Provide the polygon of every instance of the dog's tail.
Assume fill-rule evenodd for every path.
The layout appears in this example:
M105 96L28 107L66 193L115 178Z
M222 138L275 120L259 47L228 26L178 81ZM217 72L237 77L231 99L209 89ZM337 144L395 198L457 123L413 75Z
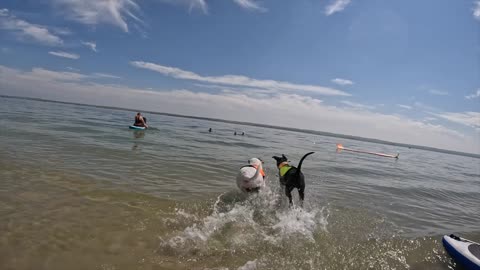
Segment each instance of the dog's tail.
M315 152L310 152L306 154L301 158L301 159L297 167L297 172L300 173L302 164L305 158L310 155L314 153Z

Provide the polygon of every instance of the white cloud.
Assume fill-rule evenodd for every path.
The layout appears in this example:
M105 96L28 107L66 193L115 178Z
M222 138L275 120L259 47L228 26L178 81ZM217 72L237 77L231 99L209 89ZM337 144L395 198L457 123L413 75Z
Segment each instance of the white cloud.
M375 109L375 106L365 105L366 104L357 103L349 101L343 100L341 103L349 106L350 107L363 110L371 110Z
M49 54L60 57L72 59L76 59L75 60L80 58L80 56L76 54L70 53L59 51L50 51Z
M55 6L61 10L61 12L66 13L66 18L75 21L88 25L96 25L102 23L110 24L118 27L127 32L129 31L127 19L132 19L138 22L143 22L133 13L139 10L139 7L134 0L52 0Z
M416 101L412 104L414 105L416 109L421 110L427 112L437 112L442 111L438 108L434 107L430 105L428 105L418 101Z
M474 4L474 8L472 9L474 18L478 20L480 20L480 1L475 1Z
M63 81L66 82L70 82L77 81L75 82L94 80L99 78L116 79L121 79L121 77L109 74L103 73L93 73L89 75L85 74L79 73L79 70L71 67L67 67L67 69L72 71L57 71L49 70L42 68L33 68L31 72L25 72L18 78L25 79L30 79L48 81L55 81L59 82Z
M343 86L352 85L355 83L353 82L352 81L347 79L335 78L336 79L332 79L331 81L336 84Z
M71 30L67 28L53 27L52 26L51 31L58 35L66 36L71 35L73 34Z
M51 46L59 46L63 44L63 40L58 36L53 33L46 26L35 24L30 23L24 20L19 19L9 13L8 9L0 9L0 30L6 30L11 32L21 39L24 40L32 41Z
M187 7L189 11L190 12L191 12L195 9L201 10L204 14L208 14L208 5L206 0L159 0L162 2L170 4L182 5ZM257 11L260 12L264 12L268 11L268 10L260 5L257 1L253 0L233 0L234 3L247 10Z
M88 25L94 26L103 23L111 24L120 28L125 32L129 32L129 26L132 20L141 24L145 23L135 14L141 13L141 9L139 3L143 2L139 0L51 0L54 6L68 19ZM168 4L186 6L190 12L197 9L203 13L208 15L208 7L207 0L157 0L160 2ZM254 0L233 0L236 4L245 9L254 11L265 12L268 11ZM138 32L143 32L136 24L132 25L140 31Z
M404 109L410 110L413 108L411 106L400 104L398 104L396 105Z
M455 123L460 124L471 127L476 129L480 129L480 112L465 112L457 113L448 112L444 113L437 113L432 115L448 120Z
M92 51L97 52L96 45L96 43L94 42L83 42L81 43L92 50Z
M429 89L429 93L433 95L448 95L450 94L446 91L439 90L435 89Z
M166 76L169 76L175 78L214 84L249 87L261 89L284 91L306 91L324 95L339 96L351 96L348 93L335 89L314 85L294 84L294 83L271 80L261 80L250 78L245 76L237 75L211 76L202 76L193 72L183 70L178 68L165 66L147 62L139 61L134 61L130 64L135 67L154 71Z
M476 93L474 93L470 95L465 96L466 99L474 99L480 97L480 88L478 89L477 89Z
M430 122L438 120L437 118L433 117L424 117L423 120L427 122Z
M71 67L65 67L69 70L74 71L81 71L79 69Z
M264 12L268 11L267 10L267 9L261 6L256 2L252 0L233 0L234 2L243 8L249 10Z
M84 74L80 73L78 69L70 67L65 68L71 71L58 71L50 70L42 68L34 68L29 72L21 72L17 70L5 67L0 65L0 73L8 74L10 73L15 74L16 78L20 80L28 80L56 82L81 82L94 81L99 78L116 79L121 79L121 77L105 73L100 73Z
M351 0L334 0L330 5L326 6L325 10L325 14L328 16L329 16L335 13L343 11L346 7L346 6L350 4Z
M207 4L205 0L185 0L183 1L189 2L189 11L190 13L193 9L197 8L201 10L202 10L203 13L207 14L208 12L208 8Z
M35 68L31 71L26 71L0 66L0 93L4 94L34 97L99 105L103 105L183 114L218 118L300 128L319 130L413 144L423 145L461 151L480 153L478 138L471 135L460 133L441 125L426 123L401 116L346 108L341 108L325 104L317 99L310 97L293 94L281 93L264 98L252 97L247 92L237 93L224 93L214 94L202 92L194 92L186 90L168 90L152 91L119 85L106 84L90 81L91 76L77 73L52 71L39 68Z
M19 76L20 79L30 79L46 81L69 82L78 82L83 81L94 80L99 78L120 79L121 77L109 74L103 73L94 73L89 75L80 73L79 74L79 70L71 67L67 67L67 69L72 71L55 71L42 68L33 68L31 72L17 73L22 75ZM4 66L3 68L5 71L6 69Z
M92 75L95 77L101 78L114 79L121 79L121 77L109 74L103 73L93 73Z
M162 2L170 4L180 5L185 6L188 8L189 12L191 12L195 9L199 9L200 10L205 14L209 13L208 12L208 6L206 0L159 0Z
M86 75L74 72L62 72L49 70L41 68L33 68L31 72L27 72L22 74L18 77L21 79L30 79L46 81L80 81L85 79L89 77Z

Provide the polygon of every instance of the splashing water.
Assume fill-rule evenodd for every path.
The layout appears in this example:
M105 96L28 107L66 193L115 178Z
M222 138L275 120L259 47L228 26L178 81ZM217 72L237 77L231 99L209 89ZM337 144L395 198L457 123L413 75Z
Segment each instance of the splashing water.
M320 209L315 209L309 212L304 210L301 208L295 208L280 212L276 214L277 220L278 218L278 223L272 226L272 228L277 230L279 235L282 238L287 237L291 235L299 234L303 235L307 239L314 241L313 234L319 225L322 230L326 231L327 220L328 214L328 209L324 207ZM325 216L324 211L327 215Z
M409 258L417 255L420 243L429 244L434 246L438 244L430 239L409 240L398 238L395 225L386 221L382 216L372 216L362 211L332 208L330 206L312 207L305 209L285 206L281 201L281 196L267 189L248 196L236 192L224 193L211 205L207 206L211 210L203 216L198 213L198 209L192 211L188 207L175 209L176 220L188 219L178 229L160 239L160 253L181 259L187 264L186 269L194 269L200 265L205 269L239 270L250 269L317 269L321 266L341 266L389 269L409 269L416 266L408 263ZM441 253L434 249L420 256L429 259L428 263L445 263ZM357 232L351 234L352 229Z
M244 265L238 268L237 270L256 270L257 268L257 260L253 260L255 261L249 261Z
M202 218L198 217L184 209L176 209L177 219L188 217L192 221L184 229L177 231L161 241L160 246L161 252L186 258L191 256L202 257L218 256L218 254L229 254L239 258L244 258L249 262L237 269L256 269L259 250L277 249L287 243L296 242L307 243L305 242L315 243L314 235L319 231L326 231L328 212L326 207L310 210L298 208L285 208L279 202L279 195L266 188L258 194L246 195L235 193L226 193L219 196L213 206L210 214Z

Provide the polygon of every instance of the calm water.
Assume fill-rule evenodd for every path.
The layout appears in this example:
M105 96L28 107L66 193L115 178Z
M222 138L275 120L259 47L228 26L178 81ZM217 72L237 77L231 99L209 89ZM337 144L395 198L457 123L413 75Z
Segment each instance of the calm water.
M147 115L148 123L154 128L136 133L127 128L134 116L134 112L0 97L0 269L332 269L454 269L458 268L443 251L441 235L455 233L480 242L480 160L475 158L271 129L151 114ZM308 150L317 152L306 159L303 168L307 184L305 210L287 208L284 196L278 195L278 182L273 155L286 154L294 165ZM265 162L269 188L257 195L245 197L236 190L235 177L239 169L250 157L261 157ZM349 147L393 154L400 152L400 160L335 151L337 141ZM245 131L246 136L233 136L234 130ZM210 126L214 133L206 132Z

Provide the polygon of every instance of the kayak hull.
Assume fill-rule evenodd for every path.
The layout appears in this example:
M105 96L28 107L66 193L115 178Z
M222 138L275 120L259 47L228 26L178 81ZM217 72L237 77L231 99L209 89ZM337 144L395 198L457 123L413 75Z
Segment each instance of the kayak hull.
M441 239L446 250L456 262L462 265L465 269L472 270L480 270L480 259L479 254L473 254L472 251L477 252L480 250L480 246L479 244L462 238L456 239L446 235Z
M146 128L145 127L135 126L131 125L130 127L129 125L129 129L140 130L145 130Z

